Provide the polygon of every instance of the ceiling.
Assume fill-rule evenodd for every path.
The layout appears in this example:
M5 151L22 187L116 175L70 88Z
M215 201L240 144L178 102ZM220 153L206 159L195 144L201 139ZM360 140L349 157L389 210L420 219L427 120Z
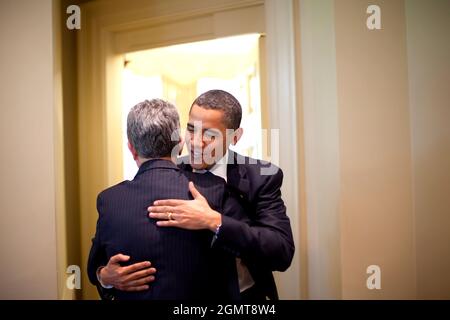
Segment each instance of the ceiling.
M187 84L195 82L198 78L220 76L220 78L232 78L250 66L253 66L258 60L258 44L259 34L244 35L191 43L176 45L125 54L125 58L127 62L126 68L131 70L136 74L148 76L162 75L180 84Z

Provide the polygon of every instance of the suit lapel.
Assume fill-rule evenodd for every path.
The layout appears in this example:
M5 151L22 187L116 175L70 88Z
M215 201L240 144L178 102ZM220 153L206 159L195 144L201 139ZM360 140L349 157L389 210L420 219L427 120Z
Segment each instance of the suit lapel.
M242 199L249 199L250 185L245 166L241 165L238 165L238 154L230 150L229 149L229 153L227 169L227 186L230 187L236 191ZM189 156L186 156L178 158L177 163L180 169L192 172L192 168L189 163ZM245 161L245 158L239 155L241 157L240 162Z
M227 185L238 191L240 197L246 199L249 197L250 186L246 171L245 166L241 165L238 165L237 161L237 157L236 153L235 153L230 150L230 153L228 161L227 174Z

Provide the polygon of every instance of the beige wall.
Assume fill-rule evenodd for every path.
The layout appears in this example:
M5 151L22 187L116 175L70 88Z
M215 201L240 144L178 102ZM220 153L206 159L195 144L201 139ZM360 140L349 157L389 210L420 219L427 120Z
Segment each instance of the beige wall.
M308 298L380 299L449 298L450 290L450 199L450 128L448 124L450 93L450 43L447 38L450 27L450 2L443 0L421 1L299 0L301 37L296 55L300 56L302 73L301 102L304 118L299 127L304 126L305 160L306 216L302 218L306 226L307 238ZM382 30L369 31L366 26L366 8L373 3L381 7ZM367 290L366 285L366 267L373 264L381 266L381 290Z
M1 85L2 95L1 108L2 151L1 175L6 178L1 182L2 242L2 255L7 263L1 279L3 288L1 298L16 299L74 299L79 292L66 287L66 269L68 265L80 265L79 233L78 172L76 100L76 33L64 28L66 19L65 9L70 1L29 1L5 1L1 2L2 24L0 40L8 44L2 52Z
M411 140L413 156L414 199L417 258L417 288L418 298L450 298L450 277L448 273L450 269L450 109L450 43L449 39L450 23L450 1L444 0L423 1L419 0L407 0L406 6L410 110L411 116Z
M0 249L2 268L0 279L0 299L57 299L56 225L55 218L55 150L53 58L52 0L0 1L0 38L2 42L0 53L0 135L1 139L0 186L1 199L0 204Z
M336 54L339 119L339 143L341 184L340 197L342 278L342 295L344 299L361 298L365 299L378 298L415 298L416 281L414 235L414 218L412 208L410 131L408 101L408 85L404 4L402 0L374 1L352 0L335 0ZM382 14L382 30L368 30L366 23L366 8L371 4L379 4ZM368 290L366 286L366 268L370 265L377 265L381 268L382 280L382 290Z

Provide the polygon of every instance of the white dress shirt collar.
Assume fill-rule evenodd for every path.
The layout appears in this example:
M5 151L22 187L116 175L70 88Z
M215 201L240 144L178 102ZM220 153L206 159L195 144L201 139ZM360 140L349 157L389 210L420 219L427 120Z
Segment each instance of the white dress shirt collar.
M213 174L224 179L226 182L227 180L227 174L228 154L228 149L227 151L223 157L218 161L208 170L199 170L193 169L193 172L202 173L206 173L204 172L209 171Z
M227 181L227 173L228 153L228 149L227 151L223 157L218 161L215 164L209 171L215 175L220 177Z

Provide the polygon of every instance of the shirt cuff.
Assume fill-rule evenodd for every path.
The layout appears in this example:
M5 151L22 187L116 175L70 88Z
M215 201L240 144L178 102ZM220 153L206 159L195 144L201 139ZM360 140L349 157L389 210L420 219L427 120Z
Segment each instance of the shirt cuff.
M216 228L215 233L212 239L210 246L212 248L218 237L222 224L219 224Z

